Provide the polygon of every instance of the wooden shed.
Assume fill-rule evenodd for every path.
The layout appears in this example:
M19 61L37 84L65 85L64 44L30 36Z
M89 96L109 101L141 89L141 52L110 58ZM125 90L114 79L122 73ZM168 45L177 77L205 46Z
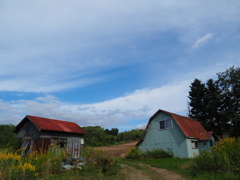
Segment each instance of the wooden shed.
M27 115L22 120L15 128L15 132L17 133L17 136L21 143L21 148L24 148L26 154L31 153L35 151L43 151L47 150L51 146L56 145L62 148L65 148L70 155L75 158L79 158L81 155L81 150L84 143L84 135L88 133L77 124L73 122L63 121L59 120L40 117L35 116Z

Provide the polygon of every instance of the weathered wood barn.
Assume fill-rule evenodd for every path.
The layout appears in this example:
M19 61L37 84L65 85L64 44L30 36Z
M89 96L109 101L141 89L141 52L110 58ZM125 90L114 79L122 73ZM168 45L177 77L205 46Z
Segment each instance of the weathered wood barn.
M84 141L84 135L88 133L78 125L76 123L72 122L58 120L40 117L27 115L27 116L23 118L21 122L15 127L15 131L18 135L17 136L21 143L21 148L24 148L26 154L31 153L35 151L43 151L47 150L51 146L56 145L66 149L68 153L73 157L78 159L81 155L81 151Z

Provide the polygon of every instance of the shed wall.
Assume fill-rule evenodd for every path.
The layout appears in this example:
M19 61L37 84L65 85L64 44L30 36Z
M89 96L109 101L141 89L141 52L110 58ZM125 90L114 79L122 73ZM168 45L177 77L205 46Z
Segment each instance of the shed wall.
M31 153L35 151L44 151L48 149L51 145L59 145L59 143L63 140L67 141L66 142L65 146L62 148L66 148L67 152L73 157L75 158L79 158L81 156L81 152L82 146L84 139L84 134L70 133L65 132L47 131L40 131L35 127L31 121L27 120L26 120L19 129L17 137L21 140L21 148L25 148L25 152L26 154Z

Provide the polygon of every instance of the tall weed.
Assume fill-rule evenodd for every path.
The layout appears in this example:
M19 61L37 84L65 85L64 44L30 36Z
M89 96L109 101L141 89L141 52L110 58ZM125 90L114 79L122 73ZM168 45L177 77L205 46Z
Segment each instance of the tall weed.
M47 152L43 153L39 152L35 152L25 157L20 156L20 152L22 151L12 152L13 151L7 149L3 150L0 151L0 180L5 179L3 180L8 179L15 180L40 178L49 179L50 175L55 172L57 172L63 160L65 154L62 150L55 148L50 148Z
M240 142L239 138L225 138L218 143L214 146L210 148L210 152L203 151L201 154L193 159L193 163L192 168L193 172L198 173L201 171L209 171L221 173L240 173Z
M83 150L83 156L86 162L83 168L86 172L91 172L91 174L95 171L97 175L102 176L107 174L108 175L116 175L118 170L120 169L120 167L116 159L113 157L109 155L107 155L102 151L100 151L92 147L85 147Z

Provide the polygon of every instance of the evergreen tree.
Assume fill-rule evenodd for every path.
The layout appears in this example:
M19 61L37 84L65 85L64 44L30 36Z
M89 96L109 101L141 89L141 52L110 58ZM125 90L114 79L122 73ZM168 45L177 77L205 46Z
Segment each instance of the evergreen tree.
M224 72L218 73L218 78L215 82L213 79L209 79L204 85L200 80L196 79L191 84L188 99L189 97L189 116L194 119L200 121L203 126L208 130L213 130L216 135L222 137L223 133L229 133L231 136L238 137L240 136L240 68L231 67Z
M232 127L230 134L232 136L236 137L240 137L240 67L235 68L234 66L225 71L217 74L218 76L218 80L223 93L223 99L225 103L223 108L225 117L228 121Z
M188 99L189 97L189 115L190 117L199 121L200 121L203 126L208 129L210 128L206 117L207 117L206 106L206 89L205 84L200 81L202 80L196 79L195 79L193 83L191 83L189 94Z
M206 95L205 97L207 117L206 115L207 126L207 130L213 130L215 134L219 135L222 139L223 132L227 129L227 121L224 117L222 112L223 112L222 106L223 107L222 95L218 82L213 80L214 79L209 79L206 84Z

